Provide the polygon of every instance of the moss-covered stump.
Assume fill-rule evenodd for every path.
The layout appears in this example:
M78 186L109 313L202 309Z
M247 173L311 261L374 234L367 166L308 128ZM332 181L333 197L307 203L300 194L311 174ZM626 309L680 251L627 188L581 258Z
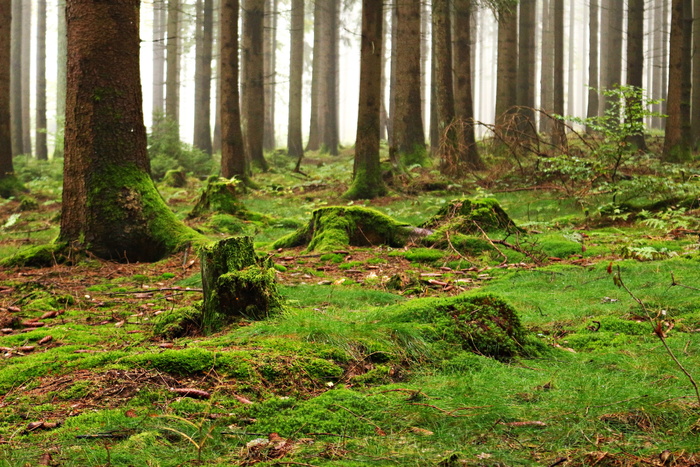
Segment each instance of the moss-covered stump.
M399 222L392 218L372 209L361 207L326 207L315 210L309 223L296 231L276 241L271 247L276 248L289 248L299 246L308 245L308 251L332 251L345 248L350 245L355 246L363 246L386 245L394 247L404 246L409 240L423 236L422 230Z
M502 359L528 354L532 349L532 345L526 341L526 332L515 309L505 301L492 294L477 293L448 298L434 298L416 299L404 304L399 305L387 311L389 321L427 324L426 338L459 346L463 349L487 356Z
M515 224L495 199L488 199L472 200L463 198L451 201L448 205L440 209L436 215L425 223L421 227L434 230L448 230L465 234L474 234L478 235L482 232L504 231L513 232L521 230Z
M238 199L236 190L240 190L240 181L234 179L230 179L215 177L210 177L207 181L206 186L195 206L188 216L190 218L200 217L206 214L214 212L223 213L240 216L247 213L246 209Z
M177 169L172 169L167 171L163 177L162 183L167 186L171 187L180 188L185 187L187 183L187 175L186 171L182 167Z
M275 280L275 271L269 258L263 260L259 259L254 251L252 237L245 236L228 238L205 246L201 251L201 266L204 297L203 310L203 325L206 332L215 329L226 323L243 318L250 319L263 319L281 308L281 300Z

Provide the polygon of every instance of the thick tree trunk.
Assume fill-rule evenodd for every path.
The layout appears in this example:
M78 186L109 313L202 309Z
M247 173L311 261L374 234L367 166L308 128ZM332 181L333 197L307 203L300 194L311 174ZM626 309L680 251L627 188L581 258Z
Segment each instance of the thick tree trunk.
M244 181L248 180L248 167L242 133L239 100L238 15L239 17L239 0L221 0L219 28L219 42L220 46L219 61L219 69L220 83L218 100L220 104L221 142L221 156L222 176L226 178L236 177Z
M471 0L455 0L454 21L455 25L454 52L454 80L455 116L459 125L459 151L460 163L465 165L469 170L480 170L485 168L484 164L480 157L476 144L474 125L474 113L472 93L471 14Z
M498 9L498 38L497 83L495 113L496 125L505 130L512 124L512 115L515 111L514 107L517 103L517 86L518 48L517 43L518 39L517 7L509 5Z
M383 27L382 3L375 0L362 0L362 29L360 75L360 93L358 111L358 118L353 177L353 181L351 186L344 196L350 199L368 199L384 195L386 190L381 174L379 150L379 130L381 87L381 75Z
M10 122L10 97L11 43L11 2L7 0L2 0L0 3L0 196L5 197L11 195L11 190L5 188L6 181L13 176L12 144Z
M88 249L97 256L125 261L155 261L200 236L177 220L157 191L150 177L139 74L139 0L115 0L108 3L89 0L68 0L66 13L69 44L63 202L62 207L60 240Z
M587 118L598 117L599 97L599 42L598 38L599 32L599 0L590 0L589 27L589 48L588 93ZM591 128L587 127L587 132L592 132Z
M396 48L396 85L394 91L394 107L395 111L392 115L393 145L400 163L406 165L417 163L423 163L426 156L425 139L421 107L421 63L420 48L421 4L420 0L399 1L396 5L396 21L397 25Z
M641 90L643 86L644 60L644 8L645 0L628 0L627 54L627 84ZM642 101L631 99L626 104L627 114L625 117L627 121L634 125L643 126L643 118L639 111L641 109ZM632 144L639 150L646 150L646 145L643 131L631 135L628 142Z
M242 57L244 73L244 80L242 88L243 94L243 131L247 154L252 164L264 171L269 168L263 154L263 138L265 101L264 96L264 80L263 31L264 9L265 0L244 0L243 12Z
M13 156L22 154L24 149L22 137L23 133L22 126L22 60L22 0L12 0L12 8L11 15L13 19L11 23L11 79L10 83L11 89L10 93L11 105L11 120L12 150Z
M154 0L153 5L153 33L152 37L153 43L152 49L153 53L152 98L152 114L154 122L161 118L165 110L164 91L165 78L166 42L166 27L167 17L165 0Z
M64 153L64 142L63 137L65 118L66 79L67 59L66 27L65 20L65 0L59 0L57 14L58 18L57 27L57 65L56 88L56 137L53 155L54 158L62 158Z
M302 158L304 150L302 139L302 101L303 79L304 41L304 0L292 0L291 11L290 40L290 74L287 148L289 157Z
M274 150L276 146L275 135L275 111L276 75L277 15L277 8L278 0L266 0L265 14L264 19L264 83L265 103L264 114L263 147L263 151L270 151Z
M37 5L36 65L36 106L35 129L36 158L40 160L48 160L47 138L46 95L46 0L38 0Z
M211 122L211 90L213 31L213 0L198 0L196 6L196 46L194 126L193 145L207 154L212 155Z
M168 0L167 19L167 25L166 32L167 36L166 55L166 78L165 115L168 120L177 124L178 132L178 140L179 138L179 94L180 80L179 59L180 37L180 19L179 19L181 4L181 0Z
M664 83L667 70L667 65L664 64L664 59L666 52L666 44L668 36L663 33L666 31L666 21L663 15L665 0L655 0L653 20L654 24L653 41L653 82L651 95L654 100L664 100L666 96L666 87ZM663 128L666 119L657 116L652 118L652 128L659 129ZM664 112L664 104L660 102L652 107L653 111L658 114Z
M666 124L663 154L663 160L671 162L678 162L684 160L688 155L688 148L684 140L682 130L682 99L684 46L683 23L684 14L683 9L683 0L672 0L669 69L669 74L667 98L667 110L668 118Z

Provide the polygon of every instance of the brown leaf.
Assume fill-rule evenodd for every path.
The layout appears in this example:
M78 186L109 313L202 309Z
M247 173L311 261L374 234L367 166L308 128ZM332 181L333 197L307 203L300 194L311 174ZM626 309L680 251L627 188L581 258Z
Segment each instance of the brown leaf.
M170 388L170 391L185 397L197 398L202 399L209 399L212 395L206 391L193 388Z
M31 432L29 431L34 431L38 429L43 427L45 422L41 421L37 422L31 422L27 425L26 430L26 431Z
M129 418L137 418L138 416L134 410L128 410L125 412L125 416Z
M242 396L236 395L234 395L234 398L243 404L249 405L253 404L253 402L246 398Z
M12 328L2 328L0 331L1 332L4 334L10 334L14 331L13 330Z
M174 344L172 343L160 343L158 346L158 347L163 348L173 348L174 346Z
M38 341L38 344L41 345L47 344L53 340L53 338L51 335L47 335Z
M35 350L35 346L30 345L26 345L26 346L17 347L19 348L17 350L21 352L31 352Z
M387 435L385 431L378 427L375 427L375 433L379 436L385 436Z
M418 435L425 436L430 436L434 434L432 431L418 427L410 427L410 430L414 433Z
M53 465L53 462L51 454L47 452L41 455L38 461L38 465L50 466Z
M56 311L50 311L45 313L39 318L42 319L47 319L56 317L58 314L58 312Z
M42 327L46 324L45 323L32 320L26 320L21 322L22 326L27 327Z
M19 312L22 310L18 307L14 306L8 306L7 309L8 312L15 313Z

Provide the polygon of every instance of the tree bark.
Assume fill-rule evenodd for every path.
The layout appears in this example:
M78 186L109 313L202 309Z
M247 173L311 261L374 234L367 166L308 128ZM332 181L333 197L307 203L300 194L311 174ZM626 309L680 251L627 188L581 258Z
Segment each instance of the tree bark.
M179 59L180 37L180 21L179 17L181 5L181 0L168 0L167 19L167 27L166 32L167 36L166 51L165 117L178 125L174 125L178 130L177 140L179 137L179 96L180 78Z
M694 0L693 11L694 20L693 27L692 80L692 97L691 110L692 108L691 125L692 145L694 150L698 149L700 142L700 0Z
M598 117L599 99L599 42L598 38L599 32L599 0L590 0L589 27L589 52L588 93L587 118ZM587 132L592 132L591 128L587 126Z
M693 14L692 10L693 6L693 0L683 0L682 48L681 87L681 131L685 146L690 150L693 145L693 139L691 131L692 69L692 44Z
M10 98L11 42L11 20L12 6L10 0L0 0L0 196L8 196L13 194L3 188L6 179L13 177L12 143L10 123Z
M207 154L212 155L211 122L211 90L213 31L213 0L197 0L196 9L196 47L194 128L193 145Z
M139 77L139 0L114 0L108 3L89 0L68 0L66 12L68 39L68 68L64 179L60 240L89 250L100 257L125 261L154 261L181 247L187 242L200 238L197 233L183 225L168 208L150 178L145 127L143 121L141 85Z
M459 125L459 149L460 163L465 165L469 170L483 170L485 166L479 154L476 144L474 125L474 113L472 93L471 9L471 0L455 0L454 21L455 25L454 52L454 80L455 116Z
M247 154L252 164L265 172L268 166L263 154L263 140L265 97L264 92L263 22L265 0L244 0L243 15L242 53L244 81L242 87L243 95L243 131Z
M679 162L687 158L689 150L683 137L682 126L682 100L684 44L683 23L684 14L683 7L684 0L672 0L671 7L671 24L670 43L669 72L667 99L667 110L668 118L666 124L663 154L663 160L670 162Z
M394 106L395 112L391 115L393 132L393 144L400 164L408 165L423 162L425 158L425 137L422 117L421 102L421 58L420 54L421 0L408 0L396 3L396 85L394 91Z
M517 73L518 59L517 32L518 28L517 17L517 8L512 5L505 5L498 8L498 38L497 83L495 111L496 125L504 129L512 124L511 117L515 111L514 107L517 103Z
M535 115L534 111L535 105L535 90L534 86L536 69L536 51L535 47L536 17L537 0L521 0L520 4L519 29L518 35L520 39L518 47L517 92L517 101L519 116L518 128L520 132L531 137L536 136Z
M39 160L48 160L47 138L46 95L46 0L38 0L37 5L36 65L36 103L35 132L36 158Z
M619 0L607 0L606 4L608 9L603 26L601 45L603 52L603 60L601 66L601 87L606 90L612 89L622 84L622 53L623 31L623 20L624 14L623 3ZM612 107L613 103L610 97L601 96L603 102L602 111L606 112Z
M11 89L10 93L11 105L11 121L12 151L13 157L22 154L24 149L22 137L23 133L22 126L23 122L22 117L22 68L21 64L22 50L22 0L12 0L12 8L11 15L13 19L11 23L11 79L10 83Z
M321 63L323 54L322 50L323 37L323 12L324 8L322 2L316 1L314 4L314 35L311 84L310 109L309 134L306 149L308 151L315 151L320 149L319 116L319 109L321 70Z
M236 177L247 182L249 173L241 127L241 119L239 103L239 85L238 30L239 0L221 0L220 7L219 36L220 51L219 56L219 69L220 83L218 99L220 107L221 137L221 156L222 176L226 178Z
M326 74L324 78L325 82L325 112L322 119L323 123L321 136L323 145L330 155L338 155L339 137L338 120L339 54L339 4L338 0L328 1L328 34Z
M57 19L57 65L56 88L56 135L53 156L55 158L63 158L65 112L66 80L67 56L65 13L65 0L59 0L58 4Z
M153 5L153 45L152 49L153 53L152 98L152 114L154 123L160 118L162 118L165 109L164 92L165 77L166 44L166 27L167 17L165 0L154 0Z
M384 195L386 190L381 174L379 150L380 101L381 97L381 68L383 48L382 44L383 40L382 34L383 24L382 3L375 0L362 0L362 25L360 79L360 93L358 109L358 117L353 176L352 184L344 196L350 199L369 199Z
M32 155L31 126L30 116L31 114L31 56L30 50L31 46L31 31L32 23L31 19L32 11L32 3L28 1L22 0L22 55L21 59L22 87L22 140L23 154L28 155Z
M304 150L302 139L302 126L301 128L302 114L303 64L304 56L304 0L292 0L291 11L290 40L290 79L289 92L288 135L287 147L289 156L297 158L302 158Z
M458 144L456 130L454 126L455 114L455 105L452 66L452 52L451 21L449 5L449 0L433 0L433 23L434 47L435 77L433 87L435 91L437 139L436 151L439 158L442 172L458 176L462 172L458 164Z
M263 151L273 151L276 147L275 136L275 112L276 76L277 10L278 0L266 0L264 23L264 87L265 99L264 118L263 141Z
M554 28L554 77L553 100L553 110L556 115L564 115L564 29L564 0L553 0L553 6L554 14L553 18ZM567 144L565 129L563 122L557 119L554 123L551 136L553 145L558 148L565 148Z
M553 112L554 63L552 54L545 51L553 51L554 47L554 39L552 14L553 10L552 5L553 0L543 0L542 14L543 18L542 35L542 50L540 88L540 103L539 107L546 112ZM541 117L539 128L541 133L546 134L550 134L552 130L552 121L546 117Z
M644 8L645 0L628 0L627 54L627 84L641 91L643 86L644 60ZM640 112L642 104L642 101L638 99L629 99L625 106L627 112L626 119L633 124L638 124L641 128L643 124L643 118ZM646 144L643 132L631 134L628 142L640 150L646 150Z

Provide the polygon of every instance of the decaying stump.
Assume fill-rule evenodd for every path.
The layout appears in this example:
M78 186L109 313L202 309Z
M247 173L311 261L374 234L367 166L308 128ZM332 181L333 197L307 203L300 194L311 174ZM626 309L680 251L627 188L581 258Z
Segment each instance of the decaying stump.
M216 212L237 215L243 214L248 211L238 199L236 190L241 183L234 179L229 179L214 177L210 177L204 190L197 203L188 216L190 218L195 218L212 212Z
M483 232L503 231L516 232L521 230L515 224L495 199L488 199L472 200L463 198L454 200L439 210L437 214L421 226L426 229L439 230L447 229L464 234L479 234Z
M206 332L217 328L222 324L243 318L252 319L263 319L281 308L281 301L275 279L275 271L269 258L259 259L254 251L252 237L244 236L227 238L204 247L201 252L201 266L204 297L203 310L203 326Z
M423 237L430 232L400 222L375 210L362 207L348 207L337 206L322 208L315 210L309 223L296 231L280 239L273 244L273 248L289 248L308 244L308 251L332 251L345 248L349 246L362 246L385 245L396 247L402 247L412 240Z

